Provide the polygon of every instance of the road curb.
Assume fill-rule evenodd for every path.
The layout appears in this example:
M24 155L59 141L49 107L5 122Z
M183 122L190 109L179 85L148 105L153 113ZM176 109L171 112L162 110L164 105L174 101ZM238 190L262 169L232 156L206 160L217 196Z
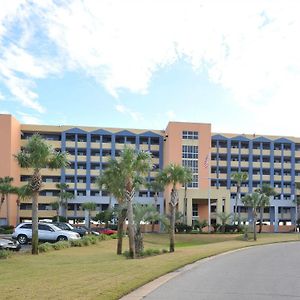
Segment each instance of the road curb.
M268 244L254 245L228 251L223 253L218 254L198 260L195 262L187 265L183 267L159 277L144 285L140 287L128 294L118 300L140 300L142 299L162 285L166 283L170 280L194 268L207 261L226 255L241 251L260 246L267 246L274 245L287 242L292 243L299 243L299 241L287 241L285 242L277 242Z

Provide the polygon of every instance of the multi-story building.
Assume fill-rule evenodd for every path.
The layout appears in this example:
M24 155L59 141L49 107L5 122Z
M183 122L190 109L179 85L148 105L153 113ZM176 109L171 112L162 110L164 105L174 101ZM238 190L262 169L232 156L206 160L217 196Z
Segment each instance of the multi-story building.
M265 208L263 216L268 231L288 231L293 229L297 216L297 210L294 201L296 193L295 183L300 181L300 138L256 135L212 133L210 124L170 122L165 130L150 130L106 128L75 126L22 125L10 115L0 115L0 177L13 176L15 185L21 185L27 182L32 170L20 169L13 157L26 143L28 138L38 131L53 148L69 153L70 168L62 170L42 170L44 184L39 199L39 218L52 218L56 212L52 210L51 203L57 200L58 191L55 183L66 182L74 196L69 202L67 214L70 219L84 219L83 202L96 202L98 211L108 208L109 198L105 191L99 191L94 181L106 167L109 158L117 158L126 145L139 150L151 151L153 159L153 169L147 176L148 181L153 180L159 170L171 162L189 167L193 174L193 180L188 187L187 200L183 201L183 187L179 192L180 200L178 210L187 212L187 221L190 225L195 220L207 220L211 223L218 222L217 212L233 212L236 195L236 187L231 178L232 172L248 172L249 178L242 186L242 195L252 192L264 183L270 184L278 194L270 202L270 207ZM16 197L10 194L8 203L3 204L0 214L0 223L16 224ZM136 194L136 201L146 204L153 203L153 192L142 187ZM166 189L165 193L160 195L157 206L160 212L168 211L170 189ZM21 202L20 211L21 220L31 218L31 199ZM251 221L251 213L242 203L238 203L238 213L240 217Z

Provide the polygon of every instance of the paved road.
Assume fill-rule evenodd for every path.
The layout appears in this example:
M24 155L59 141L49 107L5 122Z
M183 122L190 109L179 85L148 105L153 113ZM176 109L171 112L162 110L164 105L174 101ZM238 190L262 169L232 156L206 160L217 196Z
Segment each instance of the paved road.
M143 299L150 300L192 300L190 299L205 300L241 300L260 300L273 299L271 300L300 299L300 242L295 243L275 244L255 247L232 253L201 262L194 268L177 276L155 290Z

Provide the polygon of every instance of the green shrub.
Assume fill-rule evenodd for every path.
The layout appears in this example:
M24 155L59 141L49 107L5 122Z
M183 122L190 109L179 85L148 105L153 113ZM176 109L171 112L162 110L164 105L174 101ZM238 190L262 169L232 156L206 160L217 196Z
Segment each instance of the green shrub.
M103 234L100 234L98 237L98 238L101 242L103 240L107 240L111 239L111 237L107 235Z
M97 237L98 236L92 235L87 235L83 237L82 240L86 240L90 243L88 244L95 244L99 241Z
M12 254L9 250L0 250L0 259L5 259L9 258Z
M4 226L0 226L0 233L3 234L12 234L14 229L14 226L8 225L10 226L6 225L2 225Z
M179 223L175 224L175 231L178 233L190 233L192 230L193 229L192 226L187 225L183 223Z
M157 255L161 253L159 249L155 249L149 248L150 249L146 249L144 252L145 256L150 256Z
M170 252L166 249L162 249L161 251L163 254L168 253Z
M130 258L129 251L127 250L122 253L124 257L125 256L126 258Z
M46 242L47 243L40 244L38 247L39 252L48 252L54 250L53 244Z
M52 245L53 249L55 250L59 250L63 249L68 248L70 247L70 243L67 241L61 241L57 242L53 244Z
M88 236L86 236L82 238L81 241L83 246L88 246L92 243L91 242Z
M80 240L71 240L70 243L71 247L83 247L84 245L82 241L82 239L78 239Z
M115 224L110 224L109 223L108 228L112 230L117 230L118 228L119 227Z
M118 238L118 234L113 234L109 236L111 237L109 238L113 239L117 239Z

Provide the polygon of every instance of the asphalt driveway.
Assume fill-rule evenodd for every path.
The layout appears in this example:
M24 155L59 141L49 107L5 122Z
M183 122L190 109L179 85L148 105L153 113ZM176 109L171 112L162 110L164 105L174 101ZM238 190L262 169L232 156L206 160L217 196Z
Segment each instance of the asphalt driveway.
M182 273L161 286L148 295L143 299L150 300L177 300L181 299L188 300L193 299L202 300L224 300L228 299L233 300L249 300L270 299L274 300L281 299L300 299L300 242L292 242L290 243L274 244L255 247L215 257L215 258L197 263L197 266L188 271Z

